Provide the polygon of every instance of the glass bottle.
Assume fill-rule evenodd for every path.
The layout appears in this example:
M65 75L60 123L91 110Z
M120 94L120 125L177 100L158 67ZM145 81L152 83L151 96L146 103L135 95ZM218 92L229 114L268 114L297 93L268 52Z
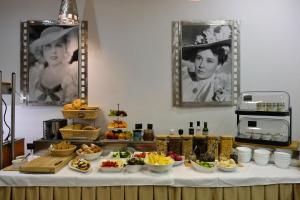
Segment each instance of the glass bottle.
M200 121L197 121L197 124L195 132L196 135L201 135L201 132Z
M135 124L135 130L133 130L133 140L136 141L141 141L142 135L142 124Z
M189 135L194 135L194 133L193 122L190 122L189 133Z
M209 130L207 126L207 122L204 122L204 126L202 132L203 135L208 135L209 131Z
M153 141L154 139L154 137L153 124L147 124L147 128L148 129L144 130L143 139L145 141Z

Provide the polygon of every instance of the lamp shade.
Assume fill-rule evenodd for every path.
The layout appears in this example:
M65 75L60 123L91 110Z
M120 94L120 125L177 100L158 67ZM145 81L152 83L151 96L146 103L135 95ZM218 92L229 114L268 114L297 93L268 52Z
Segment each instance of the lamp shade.
M62 0L59 12L58 19L59 22L67 24L71 24L78 23L78 13L77 9L76 0Z

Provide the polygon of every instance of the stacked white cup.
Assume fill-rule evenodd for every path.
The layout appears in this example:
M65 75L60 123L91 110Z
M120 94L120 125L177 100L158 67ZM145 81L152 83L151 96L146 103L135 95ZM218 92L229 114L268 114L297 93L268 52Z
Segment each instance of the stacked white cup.
M266 165L269 161L270 160L270 156L271 152L265 149L257 149L255 150L254 151L254 159L256 164L258 165L262 165L262 166Z
M274 161L276 165L277 166L281 168L288 168L289 164L290 166L291 160L291 154L289 153L277 151L275 151L274 154Z
M238 162L242 163L246 163L250 161L252 157L252 149L251 149L247 147L238 147L236 148L238 152Z

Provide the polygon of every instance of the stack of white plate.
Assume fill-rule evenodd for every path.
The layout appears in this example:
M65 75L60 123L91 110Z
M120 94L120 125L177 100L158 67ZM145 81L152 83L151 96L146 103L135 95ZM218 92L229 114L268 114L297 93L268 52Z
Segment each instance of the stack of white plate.
M238 152L238 162L242 163L246 163L250 161L252 157L252 149L251 149L247 147L238 147L236 148Z
M254 159L257 165L262 165L262 166L267 164L269 162L270 158L270 156L271 152L265 149L258 149L254 150Z
M274 161L276 165L277 166L281 168L286 168L290 165L291 161L291 154L289 153L276 151L275 153L274 151Z

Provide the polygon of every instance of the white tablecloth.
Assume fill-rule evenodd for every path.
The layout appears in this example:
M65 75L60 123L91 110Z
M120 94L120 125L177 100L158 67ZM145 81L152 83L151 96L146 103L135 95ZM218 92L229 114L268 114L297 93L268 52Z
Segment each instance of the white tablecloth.
M259 166L254 163L250 163L244 164L244 167L239 167L237 171L233 172L228 172L216 171L212 173L204 173L198 172L191 168L182 165L173 167L168 173L157 173L151 172L145 169L136 173L126 173L128 172L114 173L102 172L98 170L100 161L100 160L91 162L93 169L89 174L74 171L67 166L55 174L25 174L14 171L0 171L0 186L63 186L67 187L78 186L84 187L95 186L108 186L131 185L164 185L178 187L224 187L243 186L264 185L288 183L300 183L300 172L299 168L291 167L287 169L281 169L272 164L268 164L267 166Z

